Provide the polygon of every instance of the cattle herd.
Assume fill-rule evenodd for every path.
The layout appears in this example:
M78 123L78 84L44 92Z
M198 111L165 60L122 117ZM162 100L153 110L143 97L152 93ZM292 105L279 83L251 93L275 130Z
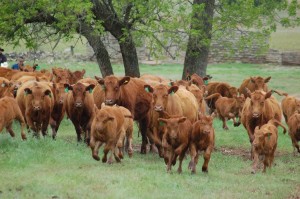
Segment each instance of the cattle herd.
M277 126L281 126L286 134L286 127L281 123L283 115L288 126L288 130L296 155L296 150L300 153L299 143L300 137L300 100L275 90L269 90L267 84L272 77L264 78L259 76L246 78L238 89L225 82L208 82L209 76L203 78L195 74L191 75L185 80L172 81L164 78L152 75L143 75L139 78L108 76L104 78L84 78L85 70L77 71L56 67L51 70L35 71L36 67L27 66L25 71L18 71L0 67L0 133L5 127L12 137L16 136L12 128L12 123L15 119L20 122L22 140L26 139L25 127L33 136L40 138L40 133L44 136L48 134L48 128L50 124L53 139L55 139L61 122L66 115L74 125L78 142L85 142L91 149L93 158L99 161L99 149L105 142L104 153L101 161L111 163L115 160L119 162L123 159L125 150L132 158L133 121L136 121L142 137L141 153L145 154L149 143L150 150L158 153L167 166L167 171L171 171L171 167L176 164L177 157L179 156L179 163L178 172L182 173L182 162L188 152L190 156L189 170L195 174L200 152L203 151L204 162L202 166L202 172L208 172L208 165L215 142L215 131L213 127L213 119L218 116L223 122L223 129L228 130L227 120L232 119L234 126L238 126L242 123L246 130L251 144L251 157L253 161L253 173L256 172L260 155L264 165L263 172L272 165L277 144L278 134ZM274 92L285 97L280 104L272 95Z

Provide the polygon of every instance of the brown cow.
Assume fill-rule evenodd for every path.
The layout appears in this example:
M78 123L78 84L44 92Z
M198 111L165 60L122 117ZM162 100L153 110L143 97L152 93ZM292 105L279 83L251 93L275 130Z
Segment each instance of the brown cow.
M263 156L263 160L264 166L263 172L266 172L266 167L270 167L271 168L274 158L274 154L277 146L278 132L277 127L278 125L282 127L284 129L284 133L286 133L286 129L280 122L275 119L271 119L273 120L269 120L267 124L265 124L260 127L256 126L254 134L254 139L252 145L253 157L253 168L252 173L254 174L255 173L257 169L257 165L259 158L259 156Z
M259 76L255 77L251 77L244 80L243 81L241 85L238 90L240 94L244 94L245 98L251 97L250 96L246 89L247 88L252 92L254 92L256 90L261 90L267 92L268 90L267 84L271 78L271 76L266 78L265 78Z
M237 88L232 86L227 83L223 82L209 82L207 86L207 94L208 96L216 93L222 94L220 95L224 97L232 98L236 96L238 96L238 90ZM215 108L215 103L217 99L213 98L211 99L206 99L206 102L209 108L211 113L215 111L216 107Z
M77 141L79 142L82 140L81 135L82 132L84 132L84 140L88 145L89 141L89 136L91 125L94 115L94 101L93 97L92 92L95 86L94 84L86 84L78 82L74 85L65 84L65 88L73 92L69 92L67 96L66 107L66 112L68 117L72 122L75 128L77 136Z
M288 94L284 93L283 95L287 96L282 100L281 105L281 106L286 123L288 122L290 116L294 114L295 110L296 111L300 112L300 99L298 99L292 96L288 96Z
M249 139L252 144L254 137L254 130L256 126L260 127L265 124L270 120L274 118L278 120L279 121L281 121L282 113L280 106L276 99L272 96L271 96L273 91L272 90L266 93L262 91L257 90L252 93L247 89L248 91L248 95L251 98L247 98L245 102L244 106L242 110L241 121L245 128L246 128L249 138Z
M200 88L203 85L207 85L207 81L212 78L212 77L208 75L204 77L203 78L198 75L195 72L194 74L190 76L189 74L186 79L187 80L191 83L194 84Z
M133 116L134 120L138 121L141 134L142 134L142 138L141 153L146 153L147 138L146 134L147 132L147 128L149 120L148 115L148 111L150 110L152 97L150 93L149 93L144 90L144 85L145 83L141 80L137 78L133 78L127 77L118 78L112 75L111 76L107 76L103 79L95 77L100 85L101 85L105 92L105 104L112 105L116 104L120 106L123 106L129 110Z
M41 130L44 137L46 135L47 129L52 111L54 103L53 94L50 87L46 83L31 81L33 82L26 82L18 89L16 98L19 106L25 119L27 125L35 132L35 136L39 137L39 133Z
M78 82L79 80L83 79L83 77L86 71L84 70L86 69L84 69L80 71L78 70L73 72L68 69L68 70L70 77L70 84L74 84Z
M191 123L186 117L172 117L168 119L159 118L158 121L164 123L166 130L165 134L163 136L162 143L164 150L164 154L165 162L167 165L167 172L171 171L171 164L175 165L177 157L179 156L179 162L178 173L182 173L182 162L186 152L188 148L192 124Z
M189 169L191 169L192 174L197 172L196 171L196 166L198 162L199 156L199 151L204 151L204 162L202 166L202 172L208 172L208 164L210 160L211 154L214 148L215 142L215 132L213 126L214 113L210 117L209 115L199 114L199 120L193 124L190 143L189 148L190 152L191 160L189 164Z
M216 109L216 111L220 119L222 120L223 124L223 129L228 130L228 127L226 123L226 120L233 119L234 125L235 126L239 126L240 124L240 117L241 113L245 100L244 95L238 96L232 97L234 98L222 97L220 93L216 93L204 98L206 99L210 99L215 98L217 99L215 103ZM239 120L237 123L236 119L238 116Z
M60 124L64 117L66 108L66 100L68 91L68 87L64 85L66 84L60 83L53 83L52 89L54 89L52 91L54 95L54 103L53 110L51 114L50 127L51 125L52 131L52 136L54 140L55 138Z
M199 107L199 112L200 110L203 114L206 113L206 107L207 105L204 99L204 97L206 94L206 88L205 86L201 86L200 88L193 84L187 87L188 92L189 91L194 95L197 100Z
M21 136L24 141L26 139L26 135L24 132L25 123L24 118L18 105L15 99L11 97L4 97L0 99L0 131L1 133L4 127L5 127L12 137L16 136L12 128L12 124L14 119L16 119L20 122L21 128Z
M49 71L45 72L46 73L35 71L37 72L28 72L18 71L18 73L14 73L16 74L12 75L11 80L18 81L18 79L19 79L24 76L33 76L37 78L39 78L45 81L49 81L52 80L53 76L52 73L48 72Z
M300 111L298 109L293 115L292 114L288 120L289 134L291 138L294 149L294 156L295 154L295 150L296 148L299 154L300 152L300 150L298 142L300 141Z
M120 146L117 145L120 139L120 136L124 130L124 120L125 118L122 111L119 107L115 106L104 106L99 110L96 105L94 108L95 116L92 122L91 129L91 136L90 145L92 152L92 156L95 160L99 161L100 159L98 155L99 149L103 143L106 143L104 150L104 155L102 159L103 163L107 162L107 155L110 150L111 154L109 158L108 163L112 163L112 156L113 154L117 162L121 161L118 155L120 152L118 151Z
M71 81L71 76L69 70L61 68L55 68L57 67L53 68L52 67L52 72L54 76L53 82L56 83L65 83L72 84Z

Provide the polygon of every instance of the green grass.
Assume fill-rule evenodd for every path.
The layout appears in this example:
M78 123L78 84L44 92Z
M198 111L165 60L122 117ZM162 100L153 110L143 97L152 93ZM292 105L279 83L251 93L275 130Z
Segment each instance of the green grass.
M249 158L250 145L246 131L242 126L234 128L232 122L228 121L229 131L224 131L221 127L221 121L215 119L214 124L216 135L216 149L213 153L209 166L209 174L202 174L201 169L203 161L202 156L197 166L197 174L192 176L186 167L191 157L187 156L183 163L183 171L181 175L177 174L178 162L172 169L172 174L167 173L163 160L155 154L140 155L138 146L141 142L141 137L137 137L137 128L135 128L134 141L136 150L131 160L126 154L122 163L109 165L93 160L91 156L91 150L83 144L77 144L75 130L70 120L64 120L58 132L57 140L53 141L50 136L38 140L29 135L27 141L22 141L19 131L19 124L14 122L14 128L16 132L16 138L12 139L4 130L0 135L0 198L119 198L263 198L287 198L300 195L300 156L294 157L290 138L279 129L278 147L275 159L276 165L264 175L260 171L255 175L250 174L252 163ZM210 65L207 73L212 75L215 81L226 81L237 87L244 78L251 75L272 76L270 87L278 88L289 93L299 95L300 88L299 83L300 69L295 67L289 68L266 65L234 64L223 64L219 65ZM172 65L152 66L142 65L140 69L142 73L156 74L173 79L180 79L182 70L182 65ZM57 66L67 67L72 70L86 68L88 77L100 73L95 63L57 63ZM115 65L114 70L117 75L123 75L124 71L120 65ZM52 66L40 63L41 67L48 68ZM102 154L103 146L100 150Z
M279 29L275 32L271 34L270 41L270 48L282 51L299 51L300 49L300 39L299 41L300 35L300 29L299 27L295 28L285 28L279 27Z

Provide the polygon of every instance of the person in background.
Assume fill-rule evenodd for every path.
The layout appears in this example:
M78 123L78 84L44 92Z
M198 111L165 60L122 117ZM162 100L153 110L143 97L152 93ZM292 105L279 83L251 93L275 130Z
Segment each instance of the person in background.
M24 65L24 61L25 61L23 57L19 57L18 59L18 63L17 63L13 65L12 64L12 69L15 70L23 70Z
M0 48L0 65L6 62L7 62L7 58L6 57L3 53L4 51L4 49Z

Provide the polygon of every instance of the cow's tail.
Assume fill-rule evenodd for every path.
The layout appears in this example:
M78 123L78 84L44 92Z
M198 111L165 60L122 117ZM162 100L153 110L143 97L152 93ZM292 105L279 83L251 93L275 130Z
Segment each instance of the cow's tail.
M281 126L283 129L284 130L283 133L286 134L287 130L285 126L279 121L277 119L273 119L271 120L274 125L277 126Z
M276 90L272 90L272 92L274 92L278 94L280 96L288 96L288 93L283 92Z

